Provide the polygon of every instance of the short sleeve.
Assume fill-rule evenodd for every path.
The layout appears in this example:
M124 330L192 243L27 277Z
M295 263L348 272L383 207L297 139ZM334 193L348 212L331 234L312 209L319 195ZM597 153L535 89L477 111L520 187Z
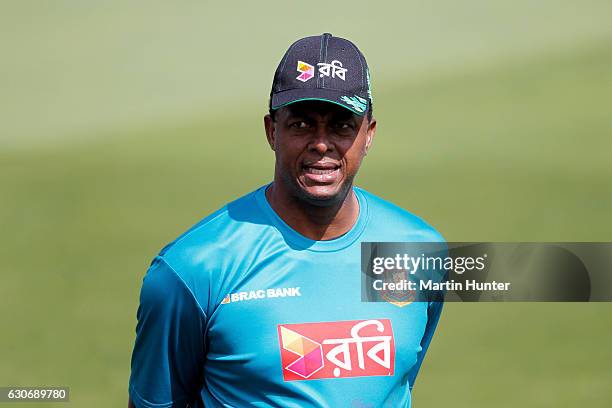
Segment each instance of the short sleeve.
M443 307L443 302L439 301L434 302L429 302L427 312L427 321L425 330L420 345L421 349L417 354L417 361L411 369L409 373L408 381L410 389L412 390L418 373L436 329Z
M205 354L205 343L204 339L206 316L190 290L176 272L162 257L158 256L153 261L143 280L137 316L136 338L131 361L131 373L129 383L129 395L137 408L146 407L184 407L198 395L203 382L203 369Z

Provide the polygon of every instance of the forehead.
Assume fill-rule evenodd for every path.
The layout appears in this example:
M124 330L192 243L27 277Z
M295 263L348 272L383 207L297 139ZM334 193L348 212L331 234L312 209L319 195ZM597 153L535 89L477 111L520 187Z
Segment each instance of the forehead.
M347 109L333 103L322 101L310 100L293 103L281 108L277 112L284 116L311 116L313 115L325 117L330 116L336 118L340 118L344 119L353 118L360 118Z

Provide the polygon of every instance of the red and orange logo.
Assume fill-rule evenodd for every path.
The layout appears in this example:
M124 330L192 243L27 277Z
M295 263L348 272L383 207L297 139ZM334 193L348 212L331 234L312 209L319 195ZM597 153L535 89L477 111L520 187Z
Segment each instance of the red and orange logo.
M306 82L312 78L314 77L314 66L302 61L298 61L297 64L297 71L301 73L300 74L296 79L302 82Z
M278 332L281 349L281 359L284 381L367 376L392 376L394 372L395 352L394 338L390 320L385 319L365 320L278 325Z

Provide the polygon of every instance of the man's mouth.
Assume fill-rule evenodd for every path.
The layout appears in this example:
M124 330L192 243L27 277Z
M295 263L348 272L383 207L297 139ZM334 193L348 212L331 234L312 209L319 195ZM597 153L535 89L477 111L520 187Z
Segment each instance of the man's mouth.
M305 164L302 168L307 180L314 183L319 184L319 183L330 184L334 182L339 178L340 174L340 165L333 163L311 163L309 164Z

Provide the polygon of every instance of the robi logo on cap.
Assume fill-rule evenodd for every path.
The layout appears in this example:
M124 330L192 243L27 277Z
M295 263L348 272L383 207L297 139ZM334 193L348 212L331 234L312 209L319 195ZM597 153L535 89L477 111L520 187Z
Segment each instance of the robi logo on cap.
M314 66L309 64L302 61L298 61L297 64L297 71L301 73L300 74L296 79L302 82L305 82L314 77Z
M320 78L321 77L328 77L335 78L337 77L345 82L345 76L347 69L343 67L341 61L335 60L330 63L317 63ZM304 83L314 77L314 73L315 71L314 66L302 61L297 61L297 71L301 73L296 79Z

